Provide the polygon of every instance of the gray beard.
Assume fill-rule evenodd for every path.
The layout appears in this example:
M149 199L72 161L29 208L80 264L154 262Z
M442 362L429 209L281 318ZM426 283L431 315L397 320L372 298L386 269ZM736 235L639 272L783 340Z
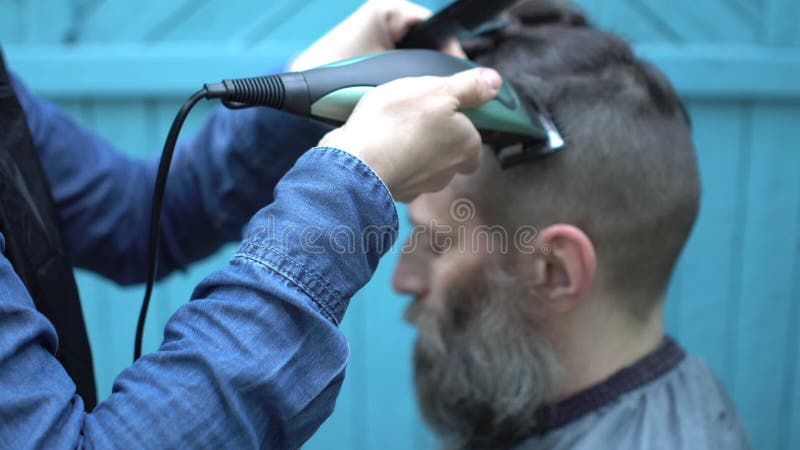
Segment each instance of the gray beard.
M445 301L447 317L438 318L412 308L408 318L420 329L414 355L415 379L418 401L424 419L443 439L445 448L493 449L510 447L531 435L536 425L536 410L557 392L560 366L550 346L536 335L536 319L530 313L530 300L521 296L521 283L498 270L482 278L481 285L451 293Z

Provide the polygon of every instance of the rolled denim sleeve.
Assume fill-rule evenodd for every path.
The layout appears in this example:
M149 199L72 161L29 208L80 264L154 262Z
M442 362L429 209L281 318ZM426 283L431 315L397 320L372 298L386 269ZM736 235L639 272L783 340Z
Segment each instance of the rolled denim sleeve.
M292 197L290 201L278 201L258 213L251 222L237 257L266 266L300 286L310 298L324 300L316 302L320 312L337 325L341 320L349 298L357 292L376 269L380 256L389 250L395 239L398 225L394 203L385 186L375 173L358 159L335 148L318 148L302 158L302 162L284 178L276 191L277 198L281 200ZM347 195L347 187L337 180L341 173L348 173L358 185L349 188L359 190L358 196ZM278 223L276 217L294 216L294 221ZM331 278L338 281L334 284L328 282ZM303 192L302 196L293 195L299 191Z
M167 323L164 342L156 352L144 356L115 380L112 395L91 413L85 413L73 384L52 354L53 328L36 310L6 260L0 257L0 280L6 288L0 295L0 322L10 324L0 335L0 386L7 387L0 394L0 446L62 448L81 446L105 448L296 448L306 441L333 410L348 356L348 345L338 327L351 296L371 278L380 258L396 240L398 223L394 204L386 187L363 162L335 148L317 148L303 155L275 188L275 201L258 212L247 226L243 243L228 265L200 282L189 301Z
M212 112L199 132L180 141L175 151L165 196L162 216L158 271L159 278L211 254L225 243L241 239L242 228L256 211L272 201L275 185L302 153L315 145L329 128L322 124L267 108L256 108L234 111L219 107ZM147 264L150 211L160 151L145 159L132 158L115 149L109 142L73 121L57 106L33 96L19 79L11 77L26 115L60 218L67 252L76 266L88 269L122 284L144 282Z

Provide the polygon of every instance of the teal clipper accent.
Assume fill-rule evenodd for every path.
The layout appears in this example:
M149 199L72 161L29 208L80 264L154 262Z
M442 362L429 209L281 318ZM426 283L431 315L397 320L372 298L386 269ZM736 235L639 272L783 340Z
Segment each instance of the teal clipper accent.
M391 51L344 60L306 71L235 80L225 80L221 83L206 84L207 98L220 98L226 106L233 108L253 106L267 106L338 125L345 122L361 97L375 87L400 78L424 76L447 76L479 66L473 62L431 50L410 49ZM565 143L557 128L545 113L537 108L535 102L519 94L512 84L506 79L498 96L481 107L463 111L480 132L484 142L495 150L502 167L510 167L554 152L564 147Z

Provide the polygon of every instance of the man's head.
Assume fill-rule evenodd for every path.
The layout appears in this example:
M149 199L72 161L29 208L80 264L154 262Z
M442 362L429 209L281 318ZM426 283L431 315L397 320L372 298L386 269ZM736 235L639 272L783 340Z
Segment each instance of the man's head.
M650 65L636 58L627 44L615 36L588 26L584 18L571 10L538 2L524 5L513 14L511 26L466 46L471 57L481 64L497 69L549 112L568 142L562 151L536 162L502 171L487 148L478 172L457 177L445 190L418 198L409 207L411 219L417 226L395 275L395 289L415 296L407 317L421 329L415 355L417 389L424 416L439 430L473 446L502 446L528 435L535 426L535 410L542 404L560 397L563 377L575 365L564 362L575 343L593 337L599 346L612 333L641 330L660 320L660 307L673 267L695 221L699 200L699 177L688 123L678 97L664 77Z

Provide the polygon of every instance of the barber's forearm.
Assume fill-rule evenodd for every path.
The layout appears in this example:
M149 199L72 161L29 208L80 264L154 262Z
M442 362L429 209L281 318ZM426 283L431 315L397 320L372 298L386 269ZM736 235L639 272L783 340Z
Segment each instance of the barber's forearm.
M90 414L83 413L79 403L74 402L74 388L52 354L55 336L20 288L14 316L30 319L17 322L7 341L0 340L8 363L0 365L0 379L11 376L17 388L7 398L0 394L0 417L13 417L14 421L0 422L0 441L22 445L34 441L50 447L77 447L81 442L100 448L296 448L308 439L332 410L342 381L349 348L338 327L351 296L369 280L381 255L393 244L398 226L393 201L383 184L361 161L336 149L314 149L302 158L278 185L275 202L254 216L241 247L228 266L210 275L195 289L193 300L181 307L167 324L164 342L158 351L146 355L116 379L113 394ZM9 309L0 301L0 314Z
M346 340L336 326L315 309L305 294L283 277L242 257L235 257L228 267L212 275L199 286L192 301L183 306L170 320L165 329L165 339L159 350L144 356L115 380L113 394L86 417L83 435L98 448L298 448L331 413L343 379L348 350Z
M182 307L168 323L164 343L158 352L147 355L120 376L114 385L118 393L99 406L87 424L90 437L95 430L102 436L121 428L130 436L133 423L142 423L141 417L159 418L141 429L141 445L151 433L169 437L174 444L199 443L212 448L229 446L244 447L295 448L308 439L332 410L342 380L348 352L347 343L337 327L352 296L370 279L382 254L393 244L397 231L397 215L390 195L376 175L357 159L336 149L314 149L300 160L277 186L275 202L256 214L247 229L243 243L227 267L206 278L193 293L194 300Z
M335 323L339 323L349 300L371 277L382 255L389 251L397 236L398 220L395 205L390 192L373 170L356 157L335 148L317 147L302 156L295 167L286 174L275 190L275 201L255 215L246 229L244 239L237 257L243 257L263 264L290 279L312 298L323 313Z

